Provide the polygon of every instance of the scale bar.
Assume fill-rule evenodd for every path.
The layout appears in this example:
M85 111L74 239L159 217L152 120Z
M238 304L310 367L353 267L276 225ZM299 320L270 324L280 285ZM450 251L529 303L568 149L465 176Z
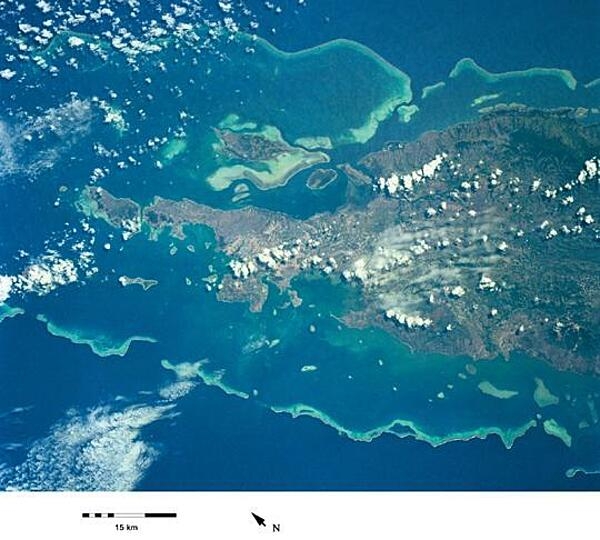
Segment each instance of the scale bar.
M178 513L172 512L157 512L135 513L114 513L110 512L108 513L82 513L82 518L110 518L121 519L144 518L176 518Z

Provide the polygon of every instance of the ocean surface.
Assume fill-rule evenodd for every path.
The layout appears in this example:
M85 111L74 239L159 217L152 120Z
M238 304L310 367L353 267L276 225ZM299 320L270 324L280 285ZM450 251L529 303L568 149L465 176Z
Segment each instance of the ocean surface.
M600 489L600 451L596 407L600 405L600 380L556 371L544 363L521 356L482 362L413 352L381 331L347 329L338 319L356 300L351 292L325 279L300 279L293 283L304 302L296 309L274 288L261 314L250 313L245 305L219 302L202 279L226 271L227 259L216 248L213 232L199 226L187 227L184 241L163 234L151 242L144 232L123 243L118 232L100 219L84 218L74 205L94 168L122 160L100 183L114 194L148 204L154 196L191 199L225 209L238 207L230 191L214 192L202 180L222 164L214 155L214 126L233 113L243 121L275 126L290 143L302 137L329 137L331 165L352 161L392 140L409 140L428 130L475 118L481 105L516 102L538 107L599 107L600 85L585 85L600 76L600 43L596 38L600 12L598 2L413 2L308 1L304 4L280 1L281 13L256 5L259 41L222 43L218 52L197 58L192 51L168 49L160 53L167 70L161 70L154 61L138 60L139 71L131 71L123 58L104 65L75 50L81 69L54 77L29 64L19 93L0 85L0 100L13 114L0 114L1 126L9 133L43 133L25 150L4 142L0 183L0 274L16 275L38 255L52 249L64 254L79 242L93 253L96 272L44 294L13 295L5 304L25 311L0 321L0 488L9 489L261 490L546 489ZM284 187L263 191L246 182L251 196L243 202L304 218L342 205L346 186L338 180L320 192L305 188L310 169L299 173ZM83 115L96 96L104 100L110 90L128 128L120 131L93 115L86 131L69 117L63 134L23 119L23 113L62 125L67 112L43 113L69 102ZM160 166L140 149L153 137L186 141L185 150ZM122 286L117 279L125 274L159 281L155 287ZM405 122L385 105L416 104L420 111ZM477 387L486 382L518 394L508 400L488 395ZM574 441L544 433L541 422L554 419ZM551 394L543 408L534 398L540 379ZM51 65L70 61L50 47L42 53ZM97 143L123 153L112 157L98 151ZM353 40L324 48L313 48L336 39ZM140 162L129 167L128 155Z

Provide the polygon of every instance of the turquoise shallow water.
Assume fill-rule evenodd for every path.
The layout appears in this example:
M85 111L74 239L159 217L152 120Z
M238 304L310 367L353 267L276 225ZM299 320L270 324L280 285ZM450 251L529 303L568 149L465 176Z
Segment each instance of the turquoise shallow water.
M109 489L239 489L554 488L597 488L597 475L566 477L566 471L576 466L595 470L599 464L597 414L600 384L595 378L557 372L545 364L522 356L476 363L476 373L468 373L469 359L414 353L378 329L348 329L337 319L354 306L356 291L321 279L299 279L294 285L304 302L298 309L286 305L288 298L273 289L261 314L251 314L244 305L218 302L201 279L225 271L226 258L216 250L212 233L201 227L188 228L185 242L163 235L151 242L143 233L124 243L117 232L98 220L91 220L96 240L92 249L99 272L79 285L67 286L45 296L10 299L26 313L2 321L0 328L4 390L0 403L2 428L0 482L3 487L93 489L81 479L82 471L98 470L99 485ZM409 76L357 43L339 42L289 57L264 42L225 45L225 55L199 59L188 49L170 49L140 62L141 70L132 72L119 55L105 65L74 51L82 69L53 77L28 66L29 79L43 84L24 89L17 108L33 113L70 100L70 91L93 104L89 130L61 137L51 130L16 157L31 165L52 156L55 165L34 175L30 167L3 177L2 273L17 273L23 262L14 256L22 248L33 254L60 243L68 230L73 241L86 238L73 203L95 167L110 169L100 184L111 192L146 204L156 195L178 199L185 197L226 209L236 208L231 191L213 192L203 180L216 169L213 128L232 112L244 121L276 126L290 144L301 137L330 137L334 148L328 152L332 166L352 160L390 140L409 140L424 132L476 117L481 106L515 102L538 107L598 107L600 85L586 87L563 71L539 71L495 76L470 63L432 73L429 82L443 80L444 85L423 94L420 85L408 92ZM305 189L308 170L294 177L285 187L263 192L247 182L251 196L244 202L304 217L342 205L347 180L342 177L321 193ZM152 139L186 141L186 149L161 168L155 165L161 154L148 149ZM118 349L135 335L154 341L132 341L121 356L99 357L83 340ZM537 377L561 401L543 408L534 401ZM100 99L123 111L124 131L106 122ZM124 274L158 280L147 292L138 286L121 287L117 279ZM477 386L485 382L519 394L503 400L483 393ZM541 424L552 419L568 432L570 443L545 433ZM405 101L420 108L405 124L391 108ZM122 484L107 472L114 459L123 462L130 483ZM17 115L3 119L15 133L28 127ZM163 367L163 361L189 368L179 376ZM93 446L107 449L79 462L80 455ZM52 461L48 452L56 446L67 449ZM35 316L43 315L52 328Z

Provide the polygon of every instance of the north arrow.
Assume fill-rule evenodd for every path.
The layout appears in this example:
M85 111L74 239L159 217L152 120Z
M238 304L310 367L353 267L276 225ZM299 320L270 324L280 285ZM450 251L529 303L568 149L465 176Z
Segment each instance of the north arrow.
M252 515L256 521L259 526L263 526L266 527L265 519L252 512L251 513Z

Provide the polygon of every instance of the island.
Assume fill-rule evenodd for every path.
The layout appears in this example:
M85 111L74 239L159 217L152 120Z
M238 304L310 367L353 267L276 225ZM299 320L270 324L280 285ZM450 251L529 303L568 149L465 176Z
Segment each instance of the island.
M236 181L246 179L252 182L257 188L265 190L284 186L295 174L316 164L330 161L328 155L318 151L310 151L300 146L292 146L285 141L277 127L267 125L259 129L253 123L243 124L232 122L230 115L222 126L214 131L219 141L214 146L215 154L223 165L207 178L207 182L213 189L218 191L226 189Z
M545 111L521 107L497 107L477 120L459 124L442 131L426 133L417 140L371 153L341 169L351 177L349 202L337 209L301 220L282 213L254 207L224 210L186 199L178 201L157 197L138 214L152 237L167 229L175 238L185 238L185 226L196 224L211 228L228 262L218 277L217 297L226 302L247 302L251 310L260 312L270 294L267 282L292 295L294 278L315 273L360 294L361 306L344 314L343 323L353 328L380 327L415 350L467 356L476 359L507 357L514 351L523 351L563 369L600 373L599 311L586 308L600 300L600 283L596 279L600 262L590 256L598 242L595 220L600 214L600 201L594 195L600 174L600 162L595 153L600 147L600 126L580 123L571 109ZM267 146L242 132L223 134L229 151L263 160L287 147L274 136ZM123 201L89 189L84 194L101 203L101 217L122 228Z
M326 188L338 178L338 172L332 169L324 169L318 168L312 171L307 180L306 184L309 189L316 190L321 190Z
M158 284L157 280L150 279L146 279L139 277L129 277L125 275L119 277L118 281L123 287L127 287L132 285L136 285L142 287L145 292L152 287Z

